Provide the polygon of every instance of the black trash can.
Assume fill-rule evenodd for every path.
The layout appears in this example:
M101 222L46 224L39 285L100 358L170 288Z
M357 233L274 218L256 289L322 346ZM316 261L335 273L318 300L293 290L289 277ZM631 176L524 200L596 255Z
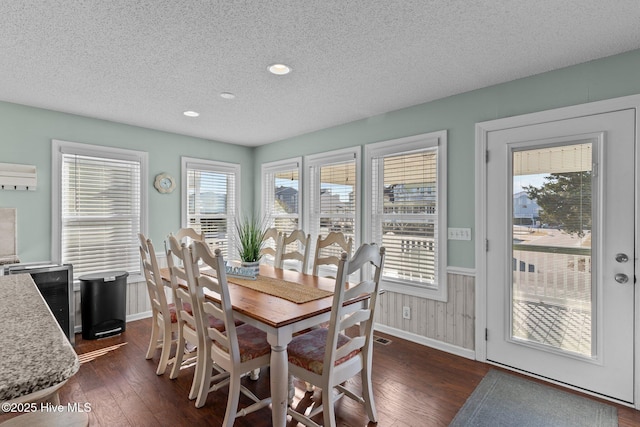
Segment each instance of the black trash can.
M126 325L126 279L129 272L121 271L116 271L90 274L79 277L81 294L82 339L97 339L119 334L125 331Z

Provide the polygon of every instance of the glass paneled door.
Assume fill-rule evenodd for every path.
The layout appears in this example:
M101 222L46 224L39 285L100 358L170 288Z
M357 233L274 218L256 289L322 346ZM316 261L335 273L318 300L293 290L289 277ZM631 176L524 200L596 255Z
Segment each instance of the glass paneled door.
M511 257L513 274L511 288L510 326L512 339L589 357L594 354L592 334L593 304L592 256L593 180L593 148L598 142L598 135L589 140L573 141L566 145L560 142L550 146L513 150L511 155L512 197Z
M634 198L634 110L616 112L500 130L490 133L487 142L489 163L487 171L487 360L623 401L633 402Z

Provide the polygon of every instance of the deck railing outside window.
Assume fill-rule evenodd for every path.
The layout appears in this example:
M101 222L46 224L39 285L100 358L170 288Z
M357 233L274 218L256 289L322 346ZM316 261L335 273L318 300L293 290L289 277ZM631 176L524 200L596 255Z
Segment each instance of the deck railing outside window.
M514 244L512 264L513 276L513 292L516 299L531 301L538 301L550 304L570 305L574 308L589 309L591 302L591 248L546 246Z

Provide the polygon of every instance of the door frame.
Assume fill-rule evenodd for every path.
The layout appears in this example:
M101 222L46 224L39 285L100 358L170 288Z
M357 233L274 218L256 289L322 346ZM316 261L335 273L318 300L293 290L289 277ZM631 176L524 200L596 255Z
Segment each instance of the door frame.
M488 136L489 132L503 129L530 125L610 112L623 109L635 108L635 131L634 186L635 226L634 244L636 248L640 248L639 234L640 184L638 177L640 169L639 143L640 125L640 94L571 106L488 121L476 123L475 128L476 145L475 151L475 237L476 276L475 325L475 352L476 360L492 364L486 359L487 347L485 337L487 325L487 257L486 249L487 199L487 166L486 157ZM640 340L640 293L636 289L634 296L634 405L623 402L613 401L640 410ZM634 270L638 269L640 249L634 255ZM592 393L587 393L601 398L605 397ZM496 241L492 244L502 244Z

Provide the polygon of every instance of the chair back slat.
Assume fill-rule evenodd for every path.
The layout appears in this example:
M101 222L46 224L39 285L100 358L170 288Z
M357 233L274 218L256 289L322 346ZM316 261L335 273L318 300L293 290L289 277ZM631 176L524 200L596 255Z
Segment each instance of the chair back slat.
M276 262L279 258L282 245L281 238L282 240L282 234L275 227L271 227L266 230L264 234L263 241L263 246L260 252L262 256L261 260L265 260L266 261L269 257L274 266Z
M345 330L352 326L369 319L371 314L370 310L360 309L350 315L346 316L340 320L340 330Z
M360 350L366 343L365 337L354 337L344 345L336 349L335 356L335 360L338 360L348 355L352 352L356 350Z
M176 301L185 302L191 302L191 297L188 291L178 287L175 291L176 295ZM191 313L184 309L184 305L183 303L183 308L179 310L180 316L185 322L195 328L195 321Z
M180 228L177 232L173 234L176 239L180 242L189 245L193 241L205 241L205 236L204 232L198 233L195 229L187 227L188 228Z
M321 265L332 265L337 268L340 258L340 254L345 251L350 258L353 244L353 240L350 236L347 240L343 232L330 232L326 237L318 236L316 244L312 274L318 276Z
M356 297L361 294L370 294L377 285L373 280L365 280L356 285L351 287L345 291L345 300L349 300Z

